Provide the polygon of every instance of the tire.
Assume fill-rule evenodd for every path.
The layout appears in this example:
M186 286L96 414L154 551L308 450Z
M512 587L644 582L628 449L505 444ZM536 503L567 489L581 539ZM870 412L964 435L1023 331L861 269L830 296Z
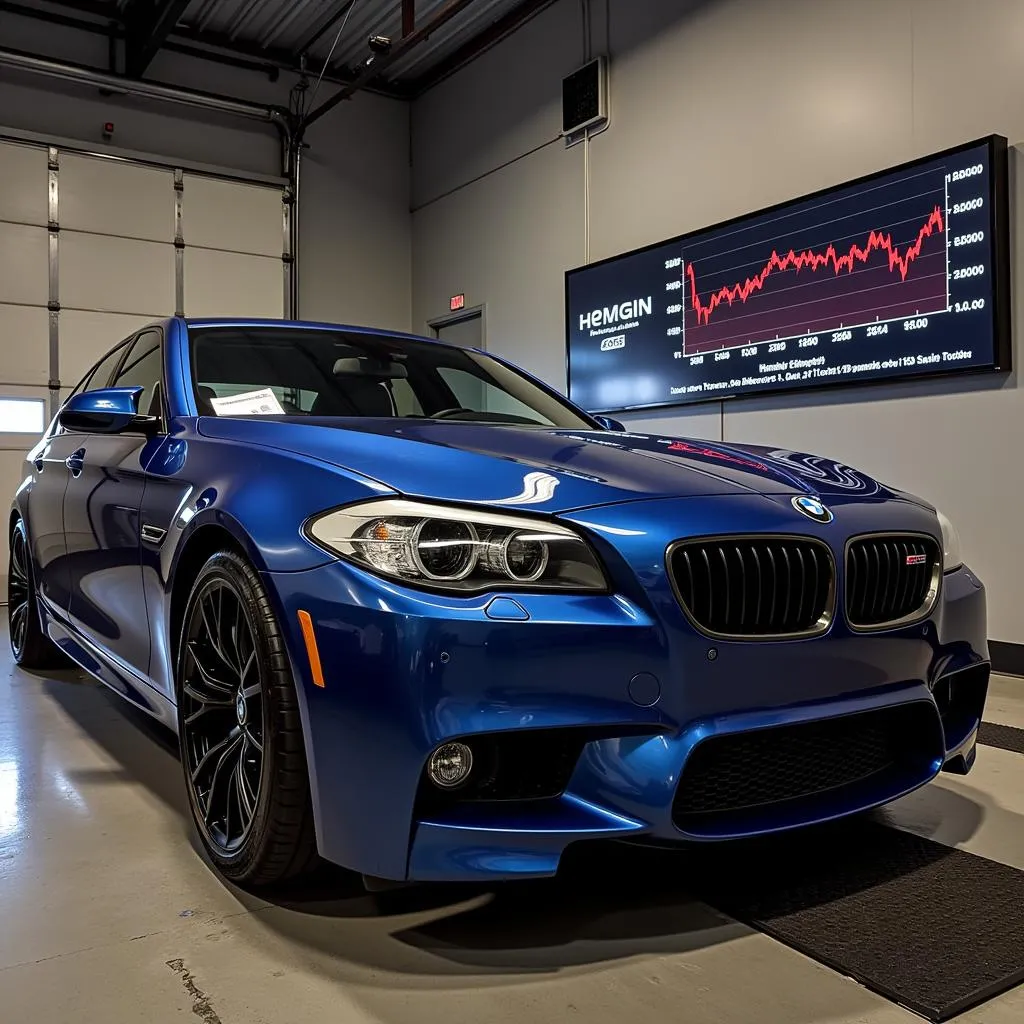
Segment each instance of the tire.
M281 630L257 573L240 555L224 550L208 559L194 582L185 611L176 664L179 736L187 794L198 835L213 864L229 880L248 889L270 886L308 874L318 865L310 792L297 694Z
M9 636L13 658L22 668L39 670L64 666L68 662L43 629L37 603L35 579L24 520L18 517L11 532L8 577L8 614Z

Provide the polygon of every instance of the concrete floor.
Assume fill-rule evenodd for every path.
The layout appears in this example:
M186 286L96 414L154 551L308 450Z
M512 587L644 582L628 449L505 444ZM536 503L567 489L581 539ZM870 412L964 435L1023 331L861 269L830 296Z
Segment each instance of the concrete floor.
M632 878L612 877L595 884L572 877L474 895L434 887L391 894L385 899L347 893L339 882L272 905L227 887L210 871L191 842L179 765L163 734L141 722L113 695L73 672L42 680L12 667L3 635L0 674L0 1021L180 1024L197 1016L205 1024L288 1024L309 1021L465 1024L581 1021L794 1024L893 1024L920 1019L778 943L646 877L641 865ZM985 746L968 778L946 777L884 812L905 828L1024 869L1024 756ZM990 705L992 720L1024 727L1024 680L996 679ZM964 1023L1007 1024L1024 1020L1023 986L958 1019Z

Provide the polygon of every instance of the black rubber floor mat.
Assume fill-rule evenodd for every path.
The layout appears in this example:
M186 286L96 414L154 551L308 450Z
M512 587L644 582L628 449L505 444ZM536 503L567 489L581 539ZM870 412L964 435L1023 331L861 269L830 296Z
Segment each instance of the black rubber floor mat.
M890 827L870 822L793 839L746 846L722 857L718 850L707 886L700 894L710 904L928 1019L942 1022L1024 981L1024 872Z
M1024 754L1024 729L1004 725L985 722L981 724L979 732L979 742L985 745L992 746Z

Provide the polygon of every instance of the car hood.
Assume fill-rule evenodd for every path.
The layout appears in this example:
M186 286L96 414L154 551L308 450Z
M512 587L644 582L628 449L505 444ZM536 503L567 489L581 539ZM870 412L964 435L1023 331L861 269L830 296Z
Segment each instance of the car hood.
M647 434L407 419L225 418L201 417L198 432L207 437L289 451L358 473L405 495L556 513L630 500L714 495L812 493L830 499L891 497L894 493L861 473L821 457L756 446L741 446Z

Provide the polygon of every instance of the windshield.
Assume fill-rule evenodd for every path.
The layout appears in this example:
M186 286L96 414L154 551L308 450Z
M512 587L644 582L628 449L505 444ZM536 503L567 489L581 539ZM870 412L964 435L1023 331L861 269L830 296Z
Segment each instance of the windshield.
M403 417L576 428L593 426L585 417L511 368L481 353L407 338L319 328L190 326L191 357L197 407L202 415L279 415L325 417Z

